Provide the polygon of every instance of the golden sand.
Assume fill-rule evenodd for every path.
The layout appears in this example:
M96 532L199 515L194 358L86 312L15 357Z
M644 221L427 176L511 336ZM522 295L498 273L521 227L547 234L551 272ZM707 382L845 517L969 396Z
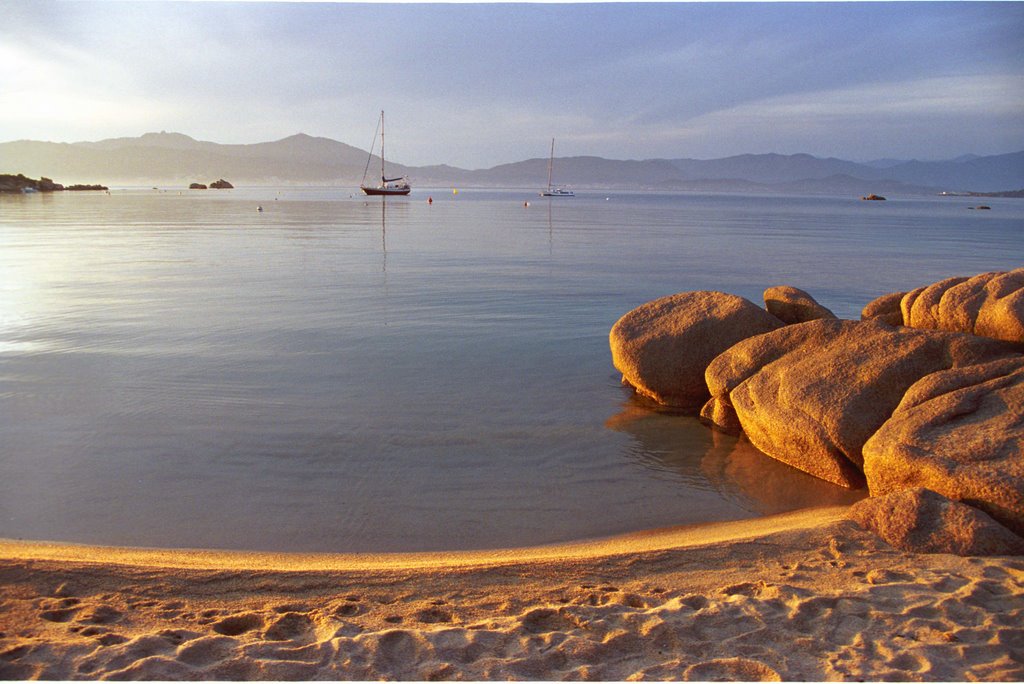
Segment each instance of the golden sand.
M966 558L898 552L845 518L845 508L837 506L748 521L655 531L596 541L524 549L430 554L330 555L130 549L0 540L0 677L11 679L442 679L951 680L1023 680L1024 664L1024 558Z

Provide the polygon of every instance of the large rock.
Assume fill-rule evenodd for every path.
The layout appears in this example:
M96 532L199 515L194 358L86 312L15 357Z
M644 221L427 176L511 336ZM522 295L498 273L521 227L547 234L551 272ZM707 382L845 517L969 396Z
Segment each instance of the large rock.
M893 326L903 325L903 315L901 307L901 300L908 293L904 292L895 292L880 296L867 304L861 312L861 320L868 320L879 319Z
M778 319L745 298L720 292L696 291L676 294L649 302L631 311L618 320L611 330L609 338L614 365L623 375L623 380L639 393L662 404L696 412L710 396L704 381L705 369L711 360L740 340L779 328L783 325Z
M909 292L901 299L901 311L904 324L912 327L964 332L1024 344L1024 267L1006 272L989 272L969 278L962 277L950 278Z
M935 373L921 379L910 388L892 415L864 445L864 470L871 494L880 495L912 487L927 487L951 499L962 501L982 510L1018 534L1024 535L1024 356L1017 356L987 363Z
M855 324L851 322L834 321L821 325L791 325L771 333L750 338L730 348L711 362L705 372L705 383L709 390L710 398L702 408L700 416L703 422L728 433L741 433L742 427L730 399L731 392L742 383L766 366L792 351L805 345L812 346L817 342Z
M1011 345L996 340L955 333L895 328L879 321L818 320L795 325L739 342L715 359L706 370L706 382L712 397L702 412L702 419L711 422L716 414L727 415L731 409L751 442L766 454L817 477L850 488L864 485L862 446L892 414L911 385L924 376L937 371L1017 356Z
M808 293L795 287L782 285L769 288L764 291L763 296L767 311L787 324L792 324L821 319L836 319L835 313L821 305Z
M983 512L965 504L953 501L926 488L914 488L863 500L850 507L849 516L862 526L874 532L891 545L901 550L918 553L950 553L960 555L1024 555L1024 539L1016 535Z
M223 179L219 179L218 181L215 181L209 184L209 189L233 189L233 185L227 181Z

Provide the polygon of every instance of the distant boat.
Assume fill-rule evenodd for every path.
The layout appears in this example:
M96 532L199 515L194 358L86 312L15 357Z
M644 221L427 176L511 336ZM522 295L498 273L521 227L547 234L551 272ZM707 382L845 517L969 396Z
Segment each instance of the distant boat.
M553 156L554 152L554 137L551 144L551 150L548 168L548 178L547 189L541 192L539 196L546 197L574 197L574 192L570 190L566 190L562 188L554 187L552 185Z
M376 142L376 135L371 147L370 154L360 188L367 195L408 195L411 191L411 186L405 176L388 179L385 175L384 138L384 113L382 109L379 124L381 147L381 183L376 186L368 186L365 181L368 168L373 155L373 146Z

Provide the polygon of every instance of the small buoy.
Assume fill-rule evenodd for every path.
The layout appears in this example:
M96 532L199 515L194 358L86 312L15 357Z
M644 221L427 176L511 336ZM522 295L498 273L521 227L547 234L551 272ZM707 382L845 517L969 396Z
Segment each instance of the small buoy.
M528 208L530 205L528 201L525 201L523 206Z
M263 207L260 205L258 206L257 207L257 212L261 212L263 211Z
M609 201L610 199L610 197L606 197L606 201Z
M458 190L457 188L453 188L453 195L457 195L458 194Z
M428 197L428 204L432 204L433 202L433 201L432 197Z

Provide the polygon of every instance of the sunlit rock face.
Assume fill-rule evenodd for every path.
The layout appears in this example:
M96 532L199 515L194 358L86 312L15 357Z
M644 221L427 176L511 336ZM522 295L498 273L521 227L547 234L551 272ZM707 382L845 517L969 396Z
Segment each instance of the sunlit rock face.
M623 374L623 380L639 393L664 405L697 412L710 396L704 380L705 369L711 360L740 340L783 327L781 321L753 303L741 297L719 292L695 291L676 294L646 303L624 315L612 328L609 338L614 366Z
M919 487L862 500L851 507L849 516L862 526L876 533L891 545L902 550L917 553L948 553L960 555L1024 555L1024 540L977 508L947 498L929 489Z
M982 510L1017 533L1024 535L1024 355L935 373L913 384L891 416L864 446L864 470L871 495L881 495L911 487L927 487L949 498L966 502Z
M962 332L1024 344L1024 267L1006 272L991 272L969 277L953 277L904 293L892 293L878 298L867 305L862 312L862 319L881 319L893 325L905 325L917 328Z
M861 320L872 320L877 319L894 326L903 325L903 314L901 308L901 301L907 292L895 292L880 296L867 304L863 309L861 315Z
M765 335L749 338L735 345L711 361L705 372L705 381L711 397L700 412L702 421L726 432L741 432L743 428L730 400L730 393L742 383L765 367L792 351L838 334L844 329L855 325L848 321L830 321L817 325L792 325Z
M990 339L954 333L895 328L879 321L818 320L794 325L740 342L713 360L706 371L706 381L713 398L701 413L705 420L727 413L730 406L749 440L766 454L824 480L848 487L864 486L862 447L893 413L912 384L933 372L1017 356L1011 345Z
M791 286L783 285L769 288L764 291L763 296L766 310L787 324L792 324L821 319L836 319L835 313L821 305L809 293Z

